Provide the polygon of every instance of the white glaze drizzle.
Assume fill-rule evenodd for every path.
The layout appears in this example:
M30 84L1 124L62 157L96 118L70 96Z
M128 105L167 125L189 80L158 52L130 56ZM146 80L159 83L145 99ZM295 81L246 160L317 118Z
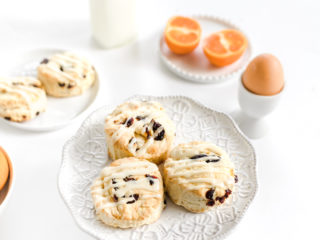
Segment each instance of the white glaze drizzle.
M64 71L62 72L72 72L77 74L80 79L82 78L82 73L83 75L84 70L87 70L87 66L82 62L76 59L60 54L58 54L54 56L53 60L62 66Z
M84 62L78 59L74 58L71 57L64 54L58 54L54 56L55 60L57 60L63 63L63 64L67 63L67 62L72 64L75 65L80 65L84 68L88 68L88 64L85 63L87 62Z
M196 159L183 159L175 161L174 160L165 163L165 167L168 169L168 176L171 178L178 178L178 182L182 184L191 183L187 185L187 189L191 190L195 190L203 188L208 187L205 183L218 187L225 188L230 185L234 182L234 178L228 174L229 167L226 167L221 164L220 163L221 160L217 162L210 162L208 163L205 161L211 159L215 156L210 155ZM216 174L223 174L227 176L227 180L223 181L219 179L212 177ZM198 177L195 175L203 175L205 173L208 177Z
M75 78L68 74L64 72L60 71L60 69L53 67L49 65L48 64L47 68L55 72L56 72L56 74L62 75L68 79L73 81L74 82L79 82L79 79Z
M83 61L71 57L64 54L56 54L50 59L49 64L47 64L47 68L48 68L58 74L62 75L68 79L73 81L74 82L78 83L83 77L83 72L88 70L88 68L92 65L90 65ZM64 71L60 70L59 66L54 67L50 65L50 61L54 63L58 64L63 67ZM68 72L72 72L77 74L78 78L75 78L71 76Z
M135 138L131 138L129 141L128 148L129 152L132 152L130 153L135 154L135 150L134 145L137 141L137 139Z
M19 95L25 102L28 108L30 109L32 104L32 98L30 94L30 93L35 95L38 96L40 95L40 92L35 89L31 86L22 85L16 84L18 85L12 85L13 82L15 82L15 79L8 79L11 81L4 81L6 82L0 81L0 88L4 89L7 93L10 93ZM17 80L18 83L21 83L21 80Z
M103 209L109 206L117 206L134 200L137 201L140 199L157 198L161 198L161 194L157 193L160 187L160 182L158 178L152 178L144 176L158 170L156 166L140 161L142 162L138 162L128 163L122 166L110 167L105 168L102 172L102 177L96 181L95 186L104 186L92 190L92 194L97 194L97 198L99 195L102 201L105 197L103 196L108 196L111 188L112 190L112 194L117 196L117 201L109 202L105 201L98 209ZM134 195L137 190L142 190L150 192L142 195L140 193L138 200L135 200ZM124 181L125 176L126 177L134 178L135 180ZM150 180L152 180L154 184L150 185ZM116 181L113 183L111 182Z
M134 138L128 144L128 149L133 155L134 156L139 156L144 155L147 150L154 142L154 137L156 137L164 128L162 125L154 132L152 136L149 137L142 147L141 146L139 150L136 150L134 145L138 142L137 141L134 136L135 130L135 129L140 128L142 128L146 123L149 125L144 127L144 132L146 131L146 127L148 127L149 131L152 132L154 131L152 130L153 124L152 119L156 120L159 116L160 115L156 112L139 112L139 114L130 111L128 116L132 116L133 120L133 124L129 127L127 127L127 124L128 120L132 117L128 117L128 118L124 124L121 124L119 128L113 133L112 138L113 145L125 134L130 133L128 134ZM108 146L109 150L113 157L115 155L114 148L113 146ZM144 119L138 120L135 118L138 114L139 115L146 117Z

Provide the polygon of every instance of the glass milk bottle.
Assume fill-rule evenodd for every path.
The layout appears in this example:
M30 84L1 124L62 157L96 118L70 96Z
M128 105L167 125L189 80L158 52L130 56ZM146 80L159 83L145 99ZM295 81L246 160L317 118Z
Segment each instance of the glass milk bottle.
M101 47L106 48L110 48L119 46L124 44L135 38L136 34L136 0L90 0L91 21L92 33L94 38Z

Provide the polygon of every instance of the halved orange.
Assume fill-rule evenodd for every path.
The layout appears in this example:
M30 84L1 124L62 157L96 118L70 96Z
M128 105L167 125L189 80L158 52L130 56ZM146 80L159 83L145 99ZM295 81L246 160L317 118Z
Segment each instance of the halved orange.
M164 35L166 43L171 51L177 54L186 54L192 52L198 45L200 41L201 32L201 28L198 22L194 19L188 17L178 16L170 18L165 29Z
M223 30L219 32L214 33L208 36L204 41L203 49L204 53L208 59L213 65L221 67L224 66L229 65L233 63L240 58L246 49L248 44L246 38L240 31L232 29L226 29L228 30Z

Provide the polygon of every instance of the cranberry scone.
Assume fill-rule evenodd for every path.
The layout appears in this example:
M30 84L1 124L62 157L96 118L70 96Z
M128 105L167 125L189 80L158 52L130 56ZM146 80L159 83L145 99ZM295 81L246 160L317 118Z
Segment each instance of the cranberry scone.
M159 103L150 101L131 101L123 103L119 106L106 118L105 125L106 140L108 148L109 155L113 160L126 157L135 157L148 160L157 164L160 163L166 159L171 148L175 135L175 128L174 124L167 115L163 107Z
M81 57L69 52L55 54L49 58L44 58L38 67L38 79L44 84L47 94L56 97L69 97L79 95L83 93L92 86L96 79L96 73L94 68L85 58Z
M148 161L135 158L123 158L112 162L110 166L105 167L101 172L100 176L94 181L91 190L93 201L97 216L101 221L110 226L122 228L130 228L152 223L158 220L164 207L164 192L162 178L156 165Z
M12 78L0 78L0 116L8 120L17 122L21 122L29 120L33 118L46 110L47 102L47 98L43 86L40 81L32 77L16 77Z
M234 166L225 151L211 143L207 142L189 142L191 143L180 144L171 151L170 156L164 163L164 179L167 192L174 203L183 207L192 212L200 213L212 209L213 206L217 206L223 204L227 198L231 195L237 178L234 172Z

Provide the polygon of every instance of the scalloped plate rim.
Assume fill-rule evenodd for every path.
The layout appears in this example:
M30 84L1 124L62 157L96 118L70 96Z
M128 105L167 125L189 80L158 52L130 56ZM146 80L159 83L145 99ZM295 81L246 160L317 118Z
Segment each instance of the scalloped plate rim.
M237 216L233 221L234 225L227 231L219 234L212 238L216 240L222 239L228 236L235 228L243 217L247 210L250 205L255 197L258 190L258 186L256 164L256 153L254 148L250 141L244 134L229 114L219 111L213 109L192 98L186 96L180 95L155 96L147 95L134 95L124 100L126 101L138 98L139 99L148 98L167 99L165 98L185 99L194 103L200 107L212 112L223 115L229 120L236 131L243 140L248 144L251 149L253 156L254 164L253 168L254 170L253 181L255 185L253 190L249 198L242 211ZM80 222L75 215L72 208L67 200L66 194L63 185L61 178L62 174L62 170L65 166L67 160L66 159L67 151L71 146L74 140L81 137L84 133L84 129L94 114L102 110L102 109L114 107L115 104L111 104L109 105L105 105L98 108L88 115L79 128L73 136L67 140L63 147L62 154L62 159L61 164L59 170L57 182L58 191L73 219L79 228L96 239L100 239L104 236L100 236L98 233L94 232L85 225ZM133 229L127 229L130 231Z

